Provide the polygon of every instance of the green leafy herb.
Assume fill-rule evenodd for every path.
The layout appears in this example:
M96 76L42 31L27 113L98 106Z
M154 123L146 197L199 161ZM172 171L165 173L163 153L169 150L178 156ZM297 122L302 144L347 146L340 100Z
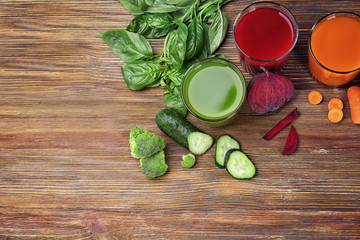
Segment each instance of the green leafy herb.
M162 66L158 62L152 61L146 62L129 63L122 66L121 69L124 79L129 89L134 90L140 90L146 87L156 87L160 85L160 78L163 71Z
M183 116L186 116L187 110L185 106L182 101L181 92L181 87L179 86L176 87L172 89L170 89L168 88L163 95L164 101L169 108L174 110Z
M178 28L169 40L168 44L169 44L168 51L168 55L171 65L175 68L173 69L179 70L181 67L184 61L186 52L186 45L188 33L188 29L186 25L184 23L180 23Z
M165 13L161 14L146 13L135 17L131 21L126 30L140 34L146 38L159 38L165 36L172 30L176 27L173 17L169 14Z
M203 36L204 32L203 27L201 21L200 22L196 16L189 25L188 30L188 34L186 46L186 53L185 58L186 60L191 59L195 56L202 50L203 46L204 38Z
M227 13L224 12L219 9L216 14L212 23L209 30L210 48L210 53L212 54L220 45L224 39L226 34L228 24L227 17Z
M152 49L148 41L141 35L124 30L109 30L104 32L100 32L100 35L105 42L107 43L114 52L123 62L128 63L134 62L140 60L147 60L153 57Z

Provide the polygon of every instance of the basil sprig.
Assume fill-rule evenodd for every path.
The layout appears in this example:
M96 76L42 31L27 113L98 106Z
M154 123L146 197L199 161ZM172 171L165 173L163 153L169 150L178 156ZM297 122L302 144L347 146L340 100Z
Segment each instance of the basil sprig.
M221 6L231 0L118 0L128 12L135 16L125 30L110 30L99 33L102 38L125 64L121 68L123 77L129 89L134 90L139 90L149 87L155 87L160 86L167 87L163 97L167 106L175 110L185 117L187 111L182 101L181 94L181 82L186 71L191 65L203 59L211 57L215 57L226 58L221 54L213 55L224 39L226 35L228 25L227 14L221 10ZM165 37L163 51L158 55L154 55L151 47L147 39Z

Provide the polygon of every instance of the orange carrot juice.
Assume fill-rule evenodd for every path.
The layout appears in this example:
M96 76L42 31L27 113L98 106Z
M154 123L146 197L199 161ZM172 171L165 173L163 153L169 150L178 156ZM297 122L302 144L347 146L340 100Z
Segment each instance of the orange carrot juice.
M344 13L333 13L326 16L313 26L309 44L309 69L315 79L326 86L335 87L343 85L354 79L360 70L360 16L352 13Z

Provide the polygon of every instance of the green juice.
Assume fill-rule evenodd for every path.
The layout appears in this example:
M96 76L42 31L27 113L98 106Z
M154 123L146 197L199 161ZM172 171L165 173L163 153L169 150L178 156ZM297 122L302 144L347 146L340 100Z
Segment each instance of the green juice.
M213 121L226 119L236 113L244 100L245 92L245 82L243 77L239 70L230 62L220 59L208 59L198 63L198 64L189 69L184 78L182 88L182 94L184 103L193 114L203 120Z

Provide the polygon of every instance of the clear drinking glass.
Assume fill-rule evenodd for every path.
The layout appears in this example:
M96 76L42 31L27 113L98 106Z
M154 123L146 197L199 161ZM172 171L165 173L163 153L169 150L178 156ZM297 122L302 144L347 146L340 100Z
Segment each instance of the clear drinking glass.
M299 33L298 23L292 13L285 7L277 3L265 1L254 3L248 6L240 12L235 21L233 28L234 39L240 57L240 61L246 71L251 74L254 75L264 67L273 72L279 72L285 64L297 41Z
M354 13L346 12L337 12L326 15L314 24L311 31L308 44L308 61L309 69L314 79L323 85L330 87L337 87L346 84L355 78L360 71L360 16Z
M231 121L239 110L244 100L246 91L246 86L244 78L240 70L232 63L226 60L217 58L210 58L198 62L191 66L185 74L182 83L181 90L182 100L189 112L206 124L213 127L218 127L223 126Z

